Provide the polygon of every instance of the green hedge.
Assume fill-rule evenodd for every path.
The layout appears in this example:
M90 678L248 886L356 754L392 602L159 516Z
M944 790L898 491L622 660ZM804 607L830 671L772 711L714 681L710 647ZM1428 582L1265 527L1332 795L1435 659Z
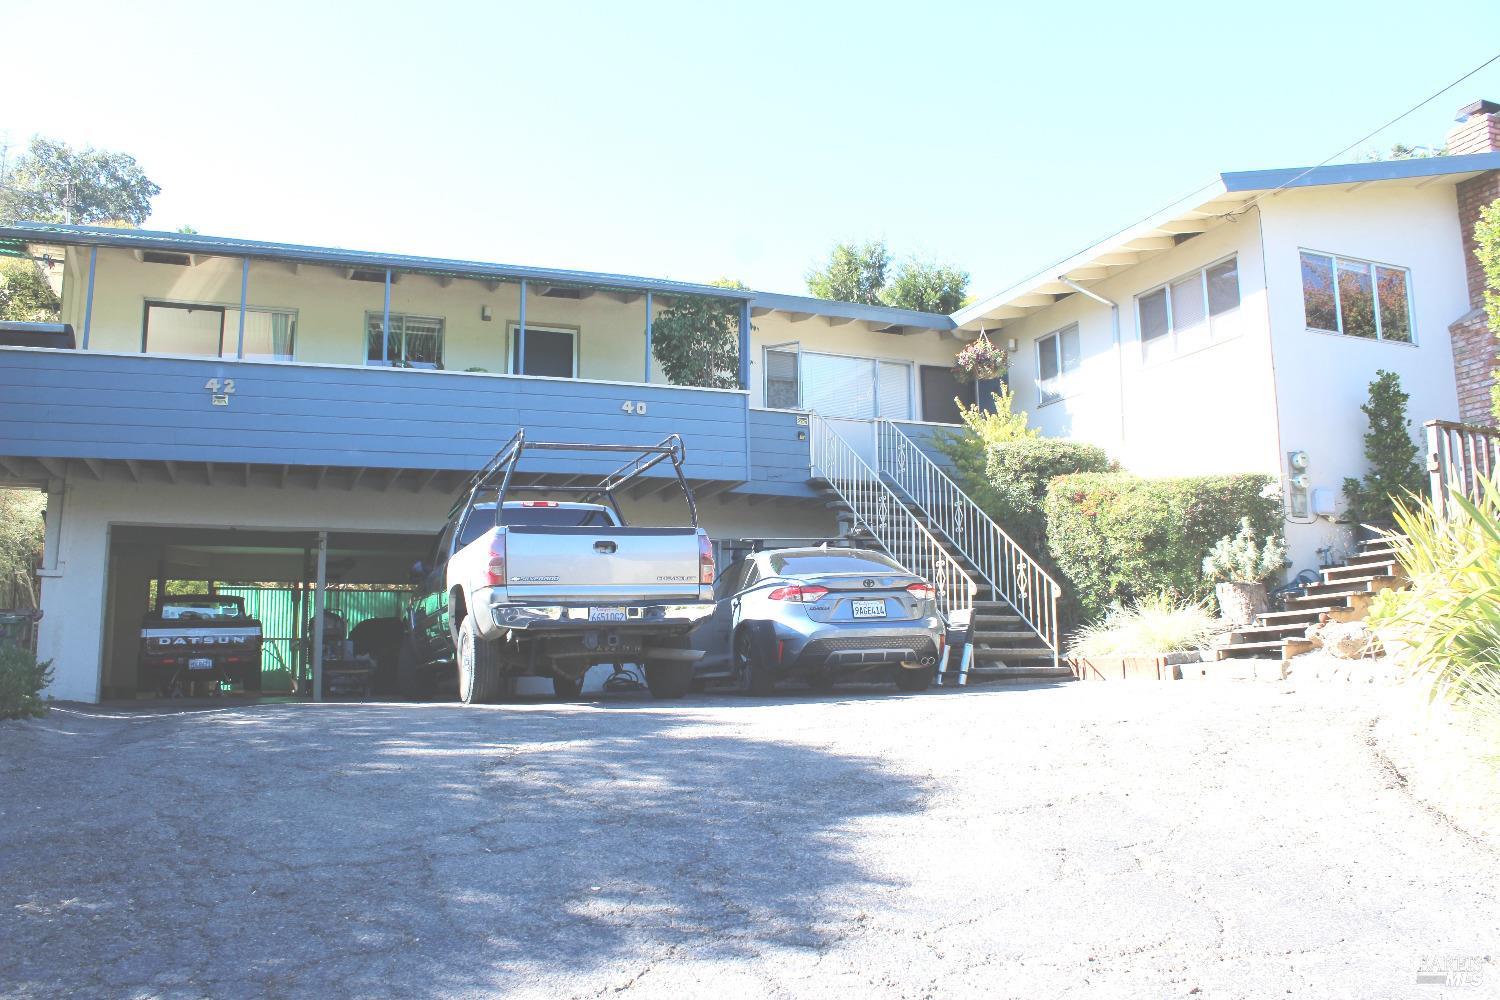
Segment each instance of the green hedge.
M0 639L0 719L26 718L45 714L47 707L39 692L51 681L51 661L38 662L35 655L29 650L4 639Z
M1114 601L1130 602L1168 591L1187 598L1204 597L1211 589L1202 576L1202 562L1217 540L1238 530L1240 519L1248 516L1257 536L1282 533L1282 511L1277 496L1264 497L1270 479L1262 474L1146 479L1123 473L1085 473L1054 478L1047 490L1044 506L1048 552L1064 578L1070 601L1084 618L1092 620Z
M1046 531L1044 504L1050 482L1058 477L1072 474L1113 472L1117 467L1104 450L1094 445L1063 439L1038 437L990 447L985 470L991 504L986 510L1021 546L1031 553L1040 555L1045 551Z

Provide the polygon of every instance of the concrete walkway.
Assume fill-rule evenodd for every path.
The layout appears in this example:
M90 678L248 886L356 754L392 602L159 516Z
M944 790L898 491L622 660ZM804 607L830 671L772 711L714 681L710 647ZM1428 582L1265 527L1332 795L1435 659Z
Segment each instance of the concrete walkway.
M747 700L726 695L666 704L637 699L562 706L261 705L184 713L59 711L37 722L0 724L0 995L13 996L603 996L1200 997L1427 998L1500 996L1500 856L1416 802L1370 740L1374 694L1342 688L1284 693L1275 684L1139 683ZM1478 992L1418 984L1438 966L1479 970Z

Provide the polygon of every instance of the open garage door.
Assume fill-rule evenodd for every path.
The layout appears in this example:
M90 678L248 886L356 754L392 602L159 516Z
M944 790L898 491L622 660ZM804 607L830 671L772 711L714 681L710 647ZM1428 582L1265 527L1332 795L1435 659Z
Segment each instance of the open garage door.
M321 658L324 668L322 693L343 676L336 668L348 663L350 679L367 667L373 693L391 692L412 565L432 546L429 535L362 532L312 532L117 525L111 527L107 595L107 628L102 691L106 700L245 691L269 696L310 697L320 688L312 681ZM237 636L248 635L249 622L259 622L261 639L253 656L240 657L232 647ZM180 655L142 655L144 630L147 642L184 642ZM204 647L192 656L192 643L225 643L223 648ZM320 630L315 610L321 605L325 612Z

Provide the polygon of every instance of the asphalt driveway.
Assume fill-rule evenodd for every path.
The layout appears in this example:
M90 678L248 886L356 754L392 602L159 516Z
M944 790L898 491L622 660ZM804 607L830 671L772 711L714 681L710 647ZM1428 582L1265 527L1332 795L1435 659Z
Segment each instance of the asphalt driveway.
M0 994L24 996L747 996L1468 997L1500 994L1500 857L1412 799L1370 741L1373 701L1346 689L1285 694L1272 685L1180 682L809 697L497 706L285 705L178 713L57 712L38 722L0 725ZM1440 963L1480 971L1479 992L1418 983Z

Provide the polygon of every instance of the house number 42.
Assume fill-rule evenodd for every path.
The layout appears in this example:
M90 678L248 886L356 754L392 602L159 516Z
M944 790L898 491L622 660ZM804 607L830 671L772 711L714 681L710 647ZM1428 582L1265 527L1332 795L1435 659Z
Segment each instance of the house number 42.
M647 411L647 403L644 401L625 401L621 408L624 413L642 416L646 415Z

